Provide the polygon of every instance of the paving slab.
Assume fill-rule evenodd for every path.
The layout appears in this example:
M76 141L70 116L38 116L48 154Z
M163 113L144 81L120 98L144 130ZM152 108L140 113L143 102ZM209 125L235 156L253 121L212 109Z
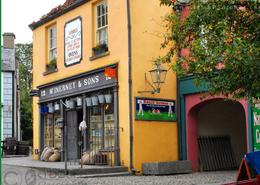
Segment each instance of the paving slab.
M2 159L2 163L3 165L14 166L30 168L32 168L40 170L51 171L54 173L65 173L65 162L46 162L37 160L33 160L32 157L14 157L12 158L4 158ZM100 165L83 165L83 169L81 166L78 161L69 161L67 164L68 173L71 175L88 174L110 173L125 172L127 172L127 167L118 166Z

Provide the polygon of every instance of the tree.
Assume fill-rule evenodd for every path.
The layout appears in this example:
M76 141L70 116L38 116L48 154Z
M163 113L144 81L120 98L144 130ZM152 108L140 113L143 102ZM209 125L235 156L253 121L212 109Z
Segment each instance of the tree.
M201 85L202 83L206 83L210 94L221 94L235 98L239 98L246 97L250 99L259 97L260 89L260 0L193 0L189 2L189 14L184 20L180 12L176 11L170 14L166 15L165 20L167 31L164 36L165 40L162 44L162 48L168 48L166 56L157 58L155 62L169 63L179 76L183 76L193 74L196 78L197 85ZM179 1L174 0L161 0L161 4L169 6L176 7ZM184 49L188 50L188 55L181 54ZM176 61L172 60L176 57Z
M30 43L28 44L16 44L15 49L15 54L17 63L18 61L19 75L20 96L20 106L21 124L22 136L23 140L32 140L32 98L31 98L29 93L31 89L32 79L32 44Z

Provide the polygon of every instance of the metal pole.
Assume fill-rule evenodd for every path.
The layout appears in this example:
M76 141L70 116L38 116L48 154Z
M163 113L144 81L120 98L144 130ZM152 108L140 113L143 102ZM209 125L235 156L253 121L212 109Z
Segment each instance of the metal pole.
M69 174L68 173L67 164L67 116L68 115L64 114L64 105L62 100L60 100L61 113L61 117L63 118L64 136L63 135L64 141L63 150L64 154L65 170L65 175Z
M116 166L120 166L120 157L119 140L119 129L118 108L118 87L114 87L113 91L114 95L114 102L113 100L114 106L114 163Z
M81 156L80 154L81 158L81 168L83 168L83 157L82 159L83 153L83 138L84 132L85 131L81 130Z
M104 108L104 104L99 105L101 106L101 111L102 125L101 132L102 130L101 141L102 139L101 144L101 149L104 149L105 145L105 127L104 120L105 122L104 117L105 113L104 110L105 112Z
M87 116L86 103L85 98L86 100L86 96L87 95L83 94L83 104L82 102L83 110L83 119L86 123L88 126L87 122L87 118L86 120ZM87 149L87 141L86 143L87 139L87 133L86 135L87 130L88 129L84 130L83 135L84 139L83 137L83 145L84 145L83 149L84 147L83 151L86 151Z

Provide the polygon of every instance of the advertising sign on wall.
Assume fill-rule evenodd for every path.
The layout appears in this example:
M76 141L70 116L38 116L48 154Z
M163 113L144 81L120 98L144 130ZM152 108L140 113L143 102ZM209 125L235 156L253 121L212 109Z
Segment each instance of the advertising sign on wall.
M256 104L255 103L253 110L253 129L254 145L254 151L260 151L260 103Z
M58 99L64 97L73 96L71 95L92 91L96 89L105 88L106 88L114 86L117 84L117 80L115 78L107 77L105 76L104 71L105 70L101 70L100 72L89 74L82 75L76 78L64 81L50 85L42 87L38 87L40 91L39 96L40 102L49 101L54 99Z
M136 98L135 101L135 116L136 120L157 121L176 121L176 119L175 100L156 99L144 98Z
M64 54L65 66L69 66L80 62L82 58L82 22L80 17L77 18L67 23L66 23L65 27L64 50L65 50Z

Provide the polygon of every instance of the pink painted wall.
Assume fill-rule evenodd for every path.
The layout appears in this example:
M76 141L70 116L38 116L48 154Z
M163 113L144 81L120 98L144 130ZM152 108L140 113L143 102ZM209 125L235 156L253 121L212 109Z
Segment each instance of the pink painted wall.
M185 112L186 120L186 131L187 151L187 159L191 161L192 165L192 169L193 171L197 171L199 170L198 153L198 144L197 140L198 134L197 111L199 110L199 107L204 105L205 104L210 100L224 99L226 97L222 96L210 96L201 100L201 94L193 94L191 95L187 95L185 99L185 103L186 113ZM245 113L246 121L246 133L248 133L248 122L247 103L246 99L243 99L238 101L243 107ZM247 150L249 151L248 137L246 137L247 139Z

